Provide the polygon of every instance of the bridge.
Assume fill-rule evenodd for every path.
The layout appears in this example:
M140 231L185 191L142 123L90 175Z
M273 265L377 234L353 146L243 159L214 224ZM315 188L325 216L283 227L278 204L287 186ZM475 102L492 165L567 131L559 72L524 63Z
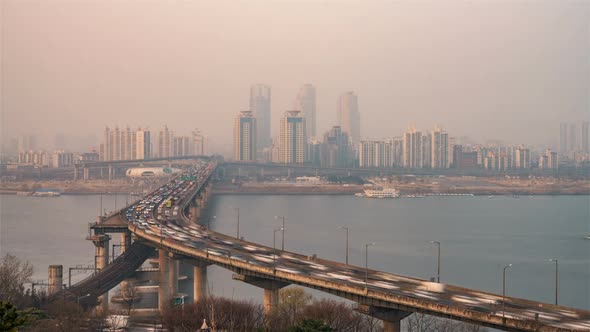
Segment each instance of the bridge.
M108 290L129 277L157 248L159 265L158 276L158 308L163 309L178 292L178 261L193 265L193 301L198 302L206 297L207 281L207 266L214 264L234 272L233 279L264 289L264 308L266 313L272 312L278 304L279 289L294 284L318 290L356 302L359 311L383 320L384 331L400 331L400 320L415 312L467 322L508 331L590 331L590 312L583 310L494 294L370 269L272 248L214 232L198 223L210 197L212 175L218 166L214 161L198 165L142 199L108 217L100 217L92 227L94 233L88 237L95 245L99 272L68 289L57 290L48 299L53 302L63 300L90 306L100 302L103 307L108 306ZM120 233L122 237L122 255L109 264L109 233Z
M112 161L79 161L74 164L74 181L80 180L80 173L82 169L83 180L89 180L91 169L99 168L102 177L103 169L106 169L108 173L108 180L112 180L116 175L119 168L124 168L137 167L159 162L167 162L170 166L172 162L176 161L205 159L209 158L204 156L191 155L189 156L180 156L164 157L145 159L124 160Z

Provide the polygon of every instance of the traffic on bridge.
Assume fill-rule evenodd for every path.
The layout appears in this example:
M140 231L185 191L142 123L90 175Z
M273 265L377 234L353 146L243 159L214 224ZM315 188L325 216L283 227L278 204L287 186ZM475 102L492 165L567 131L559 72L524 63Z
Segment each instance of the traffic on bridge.
M571 308L498 295L364 268L357 266L338 263L276 249L227 236L190 222L189 217L185 215L186 208L192 198L215 169L216 164L201 162L167 184L153 192L140 201L127 208L125 214L132 232L155 245L159 245L187 256L201 259L230 268L235 271L249 270L259 272L275 280L299 284L325 290L350 299L368 297L395 304L392 308L398 308L412 312L417 311L440 316L469 321L493 327L515 330L590 331L590 312Z

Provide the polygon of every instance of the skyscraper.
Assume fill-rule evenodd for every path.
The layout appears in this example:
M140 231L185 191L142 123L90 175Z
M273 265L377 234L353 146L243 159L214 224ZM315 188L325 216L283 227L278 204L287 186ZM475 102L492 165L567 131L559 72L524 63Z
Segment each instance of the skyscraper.
M448 150L449 152L448 143L448 133L442 130L439 126L435 126L435 127L431 134L431 161L430 166L433 168L448 168Z
M360 141L360 114L358 110L358 97L354 92L350 91L345 93L339 97L338 103L337 116L338 123L344 132L348 133L350 139L356 150Z
M312 138L316 138L316 94L315 87L310 84L304 84L300 89L296 99L296 109L300 110L302 114L306 121L306 135L308 140L311 140Z
M361 141L358 148L359 154L359 167L364 168L387 168L393 166L392 157L392 150L391 142L381 141L373 140L375 141Z
M174 132L168 129L169 128L165 125L159 133L158 138L158 157L162 158L169 157L173 156L174 150L173 152L174 138Z
M262 149L270 147L272 142L271 141L271 90L269 86L261 84L251 86L250 91L250 111L252 111L254 116L257 120L257 148Z
M149 159L152 157L151 148L151 134L149 130L139 128L136 132L136 159Z
M515 168L525 169L529 169L531 167L530 158L530 150L523 147L521 147L516 150L516 155Z
M257 120L251 111L243 111L235 117L234 124L234 160L243 161L256 161L257 143Z
M349 142L348 134L342 131L339 126L335 126L324 134L324 140L320 148L320 163L322 167L340 167L342 168L351 166L352 158L352 149Z
M405 168L422 168L423 164L422 157L422 136L421 132L416 130L416 128L412 126L404 133L403 142L403 164Z
M306 159L307 144L306 133L306 127L305 118L302 116L300 111L286 111L280 121L279 150L279 161L282 163L304 163Z
M568 127L567 123L561 123L560 126L560 151L562 154L567 152L568 150Z
M569 125L568 140L568 145L569 151L576 151L578 147L577 144L577 134L576 125L572 123L572 124Z
M191 153L194 155L206 155L206 139L202 132L198 129L194 129L192 133L192 142Z

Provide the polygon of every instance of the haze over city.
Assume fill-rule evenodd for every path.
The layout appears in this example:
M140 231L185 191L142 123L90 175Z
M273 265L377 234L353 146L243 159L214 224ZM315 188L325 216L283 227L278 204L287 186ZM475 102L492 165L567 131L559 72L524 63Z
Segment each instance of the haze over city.
M336 123L337 97L346 91L358 94L363 138L400 136L411 123L427 130L439 123L453 135L482 141L493 139L521 143L557 146L560 121L580 122L589 118L590 102L589 2L581 1L494 2L490 1L354 2L274 2L258 1L235 3L226 1L168 2L120 2L16 1L6 0L1 2L2 40L2 138L33 133L50 146L58 132L67 136L75 149L80 141L98 146L104 126L147 126L157 131L164 123L180 132L199 127L210 137L213 150L231 152L232 120L236 113L248 108L249 86L260 82L272 86L272 131L277 135L279 116L292 107L299 87L307 82L316 86L318 131L321 135Z

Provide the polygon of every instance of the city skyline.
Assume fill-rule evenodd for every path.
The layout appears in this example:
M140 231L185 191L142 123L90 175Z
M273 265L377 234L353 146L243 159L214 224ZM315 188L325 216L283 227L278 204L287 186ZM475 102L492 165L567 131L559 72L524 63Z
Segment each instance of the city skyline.
M231 122L223 120L232 117L236 110L248 108L248 86L261 82L272 88L270 123L275 124L285 109L291 109L294 98L303 84L310 83L316 88L316 136L336 124L337 98L345 91L354 91L360 97L361 131L377 137L402 132L408 122L424 128L438 122L449 131L481 142L496 139L533 145L557 146L559 125L563 121L580 122L588 119L589 99L588 2L487 3L483 2L441 4L434 1L421 3L402 2L389 4L362 3L337 6L322 3L238 4L225 16L223 6L208 1L174 6L155 3L143 6L126 3L80 6L64 3L43 3L28 7L17 1L2 1L3 38L2 43L2 140L25 134L38 134L40 142L54 141L55 134L61 133L74 143L92 133L97 141L104 126L113 123L130 124L141 123L155 129L165 123L182 131L191 130L195 121L225 153L231 152ZM285 29L301 20L301 13L306 13L301 29ZM138 15L145 18L130 26L125 18ZM271 18L288 24L268 26ZM144 40L135 38L147 32L153 37ZM45 40L53 45L39 52ZM206 17L205 12L220 14ZM158 26L148 23L156 19ZM372 39L361 38L368 33Z

